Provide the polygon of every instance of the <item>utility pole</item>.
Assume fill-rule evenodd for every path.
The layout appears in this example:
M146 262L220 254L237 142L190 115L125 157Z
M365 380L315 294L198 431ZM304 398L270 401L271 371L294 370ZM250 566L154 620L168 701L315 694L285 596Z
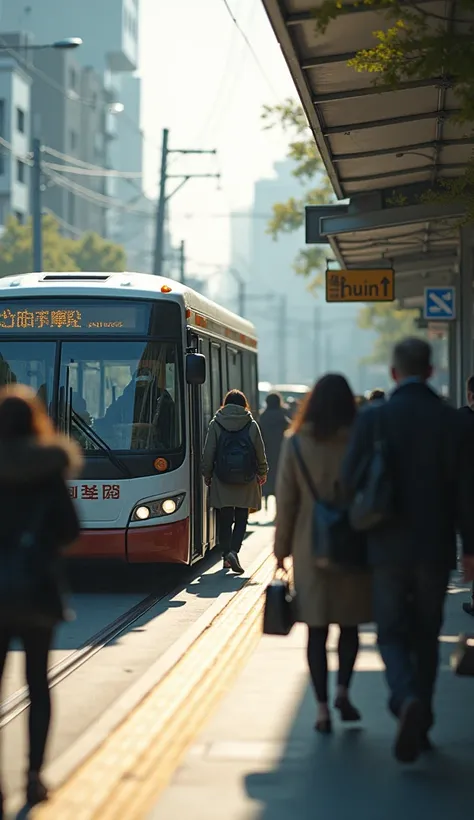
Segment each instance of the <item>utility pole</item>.
M330 333L326 333L325 344L325 368L326 372L331 371L332 361L332 341L331 337Z
M238 313L241 317L245 317L246 309L246 282L240 271L234 268L229 268L228 271L237 283L237 287L238 295L237 293L238 305Z
M164 232L166 201L167 159L168 161L168 147L169 129L164 128L162 135L162 145L159 186L159 196L156 214L156 228L154 258L154 274L158 276L162 276L163 256Z
M288 337L287 316L287 296L281 295L279 299L279 307L277 312L276 341L276 347L278 358L278 379L281 384L286 383L287 373L287 341Z
M180 243L179 252L179 260L180 276L180 280L181 284L186 285L186 273L185 266L186 262L185 249L185 243L183 239Z
M153 271L155 275L162 276L164 256L164 235L166 211L166 207L169 200L189 179L196 178L220 178L220 174L216 173L194 174L182 174L172 175L168 174L168 156L172 153L185 155L186 154L216 154L216 150L186 149L171 149L168 147L169 139L169 129L163 129L162 136L162 146L159 181L159 194L156 213L156 227ZM166 189L167 181L172 178L179 179L180 183L176 187L171 193L167 194Z
M322 359L321 352L321 308L318 304L314 309L313 330L314 363L314 378L317 379L320 377L322 368L321 365Z
M33 141L33 156L32 179L32 210L33 244L33 267L35 272L42 272L43 265L42 242L42 218L41 195L41 142L36 137Z

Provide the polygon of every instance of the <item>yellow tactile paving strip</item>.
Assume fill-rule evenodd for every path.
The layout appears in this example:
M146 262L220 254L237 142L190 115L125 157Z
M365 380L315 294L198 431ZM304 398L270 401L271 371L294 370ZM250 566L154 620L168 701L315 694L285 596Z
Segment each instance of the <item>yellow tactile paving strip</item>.
M32 815L35 820L123 820L138 820L145 817L157 796L170 779L181 757L216 704L219 693L223 692L234 678L260 636L264 589L274 574L274 558L269 556L244 587L229 603L165 677L100 748L44 806L36 809Z

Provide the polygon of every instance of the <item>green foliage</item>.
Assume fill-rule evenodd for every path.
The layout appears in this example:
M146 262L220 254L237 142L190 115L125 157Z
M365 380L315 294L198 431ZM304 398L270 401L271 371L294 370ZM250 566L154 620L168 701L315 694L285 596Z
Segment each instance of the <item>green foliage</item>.
M288 99L278 105L264 107L262 117L266 129L279 127L289 134L290 140L286 156L296 164L293 173L303 186L310 184L310 188L303 188L300 198L291 197L284 203L273 204L273 215L268 224L268 231L276 241L281 234L294 232L304 225L306 204L326 204L334 200L334 193L307 122L303 108L294 100ZM311 288L321 282L320 272L329 255L325 249L317 245L300 251L294 263L295 272L306 277L317 275L311 282Z
M126 265L126 257L124 249L120 246L113 243L92 232L84 234L77 242L74 242L73 247L70 252L78 270L90 272L119 272L124 270Z
M125 254L121 247L105 240L93 233L87 234L77 240L68 239L62 236L57 222L51 215L43 216L42 228L43 244L43 270L48 271L122 271L125 265ZM0 240L0 278L33 271L32 230L31 220L22 226L12 215L7 221L4 232Z
M368 305L361 309L358 319L358 324L360 328L374 331L377 335L371 355L365 359L365 363L378 364L386 364L390 361L391 353L394 344L404 337L411 336L424 336L423 332L419 331L416 326L417 311L401 309L398 303L382 303L380 304Z

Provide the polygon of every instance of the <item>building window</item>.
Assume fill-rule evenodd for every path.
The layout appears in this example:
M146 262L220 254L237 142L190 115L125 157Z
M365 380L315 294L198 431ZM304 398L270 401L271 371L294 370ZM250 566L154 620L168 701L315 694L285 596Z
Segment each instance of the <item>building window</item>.
M24 224L24 214L21 212L17 212L19 211L15 212L14 213L15 219L17 220L18 224Z
M75 90L76 90L77 80L77 73L75 69L76 68L71 67L69 70L69 85L70 89Z
M77 147L77 134L74 130L70 130L70 150L75 151Z
M25 113L21 108L17 107L16 111L17 119L17 129L20 133L24 134L25 132L25 128L26 122Z
M17 181L20 183L25 183L26 179L26 165L23 161L19 160L17 160Z

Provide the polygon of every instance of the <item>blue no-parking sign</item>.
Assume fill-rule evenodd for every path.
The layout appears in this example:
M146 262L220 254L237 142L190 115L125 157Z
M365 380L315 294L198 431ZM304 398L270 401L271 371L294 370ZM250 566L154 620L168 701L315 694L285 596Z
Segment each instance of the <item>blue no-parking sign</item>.
M431 321L448 321L456 319L456 303L455 298L456 292L453 286L445 287L425 287L424 310L424 318Z

